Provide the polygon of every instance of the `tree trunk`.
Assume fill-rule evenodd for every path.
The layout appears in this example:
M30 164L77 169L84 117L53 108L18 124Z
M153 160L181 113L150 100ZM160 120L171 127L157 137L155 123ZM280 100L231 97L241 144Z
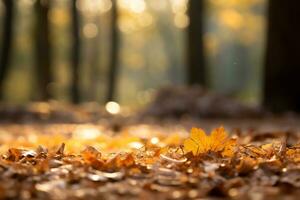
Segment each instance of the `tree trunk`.
M118 64L119 58L119 34L117 25L118 19L118 17L117 0L113 0L112 2L111 17L111 45L110 64L109 69L108 84L107 97L107 101L111 101L115 100L116 83L116 79L118 74L118 68L119 62Z
M72 57L72 83L71 88L72 102L76 104L80 102L80 84L79 73L80 55L80 46L81 48L80 39L80 25L79 18L80 18L78 10L76 5L78 1L79 0L72 0L71 10L72 16L72 32L73 38Z
M100 70L100 62L99 58L101 54L100 44L101 40L100 29L99 25L101 22L101 16L99 15L97 15L95 20L94 21L98 28L98 33L92 40L92 49L90 67L91 65L90 76L90 82L89 86L90 90L88 94L89 94L89 97L90 101L99 101L98 96L100 88L99 86L101 73Z
M300 112L300 89L299 85L300 65L300 28L299 24L300 14L300 1L295 0L289 1L273 0L269 0L268 17L268 24L266 54L265 62L264 85L264 103L265 107L274 112L281 112L290 110Z
M5 78L6 78L8 69L9 69L11 54L12 41L13 33L13 29L14 9L14 1L12 0L3 0L3 4L5 8L5 15L3 21L3 26L2 43L0 59L0 100L4 99L3 98L4 86L3 86Z
M196 84L205 85L205 69L204 65L203 38L203 0L190 0L188 7L188 13L190 22L187 33L187 83L190 85Z
M36 42L36 69L38 81L38 88L40 93L38 99L41 100L48 100L53 97L49 88L49 84L53 81L53 77L51 69L52 64L51 59L51 55L50 32L50 26L48 18L51 5L51 0L36 0L35 6L36 14L35 40Z

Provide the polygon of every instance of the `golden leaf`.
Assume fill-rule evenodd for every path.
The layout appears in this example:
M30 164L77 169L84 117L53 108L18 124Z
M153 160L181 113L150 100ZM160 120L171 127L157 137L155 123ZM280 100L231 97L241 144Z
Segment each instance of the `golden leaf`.
M235 139L229 139L225 144L225 146L222 152L222 156L225 157L233 157L235 152L236 152L236 148L237 140Z
M211 152L222 152L223 157L224 156L233 156L234 148L236 144L236 140L230 139L229 140L228 135L227 133L223 127L220 127L215 129L211 132L210 136L205 133L202 129L196 128L192 128L191 133L189 138L184 141L184 150L187 152L191 152L196 156L200 154Z
M222 127L221 127L213 130L210 137L210 145L211 151L218 152L218 151L222 151L224 149L225 145L228 140L228 136L224 128Z

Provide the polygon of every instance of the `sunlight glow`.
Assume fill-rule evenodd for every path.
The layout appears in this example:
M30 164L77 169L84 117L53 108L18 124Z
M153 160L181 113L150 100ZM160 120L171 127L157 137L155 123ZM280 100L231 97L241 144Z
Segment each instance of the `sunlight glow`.
M101 0L100 2L99 9L100 7L100 12L104 13L109 11L111 9L112 5L112 4L111 0Z
M123 14L120 18L118 25L121 31L125 33L133 33L133 32L142 30L145 28L149 27L154 24L154 19L152 15L148 12L138 13L131 12L129 9L128 11L123 13Z
M145 145L140 142L132 142L128 144L129 147L135 149L139 149L143 147L145 147L143 146Z
M111 0L80 0L77 6L81 11L86 12L90 14L95 14L108 12L111 8L112 7L112 3Z
M185 13L187 10L187 5L188 1L186 0L171 0L172 8L173 13Z
M67 25L67 24L70 20L70 16L65 13L64 9L58 8L53 8L53 10L52 8L48 14L49 15L49 19L51 22L52 23L59 26L63 26Z
M226 26L231 28L237 30L241 28L244 22L242 17L236 10L232 9L226 9L220 13L220 17L221 23L222 23Z
M151 144L155 145L159 143L159 141L160 141L158 137L153 137L153 139L152 137L150 141L151 143Z
M168 4L168 2L166 1L151 1L147 2L149 6L155 10L159 11L163 11L167 8Z
M187 15L185 14L176 14L174 18L174 23L176 27L181 28L186 28L189 24L189 19Z
M90 140L98 138L101 134L102 136L102 132L100 132L97 128L90 126L85 125L83 126L79 126L74 132L73 137L77 139L81 139Z
M174 25L178 28L182 29L186 28L189 24L189 18L186 13L187 11L187 7L188 1L186 0L170 0L171 7L174 14Z
M107 112L109 112L111 114L117 114L119 113L121 109L119 104L115 102L111 101L107 103L105 107Z
M140 26L144 27L148 27L148 26L152 25L153 21L154 21L152 15L148 14L149 13L145 13L141 15L142 16L137 19Z
M146 4L144 0L119 0L118 4L119 2L120 7L129 9L131 11L137 13L141 13L145 11L146 9Z
M84 25L83 30L84 36L87 38L93 38L97 36L98 32L98 26L97 28L96 24L92 23L88 23Z

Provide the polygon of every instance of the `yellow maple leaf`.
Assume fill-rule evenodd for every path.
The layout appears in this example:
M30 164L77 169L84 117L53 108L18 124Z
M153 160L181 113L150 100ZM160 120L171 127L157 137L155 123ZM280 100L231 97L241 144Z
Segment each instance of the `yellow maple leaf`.
M221 154L222 154L223 157L233 157L236 151L234 150L236 149L237 139L232 138L228 140L225 144L225 146Z
M236 140L235 140L228 138L228 134L227 133L223 127L220 127L213 130L210 135L206 135L206 134L202 129L196 128L192 128L191 130L190 137L184 141L184 150L187 152L191 152L196 156L200 154L211 152L221 152L223 156L232 156L234 147L236 144Z

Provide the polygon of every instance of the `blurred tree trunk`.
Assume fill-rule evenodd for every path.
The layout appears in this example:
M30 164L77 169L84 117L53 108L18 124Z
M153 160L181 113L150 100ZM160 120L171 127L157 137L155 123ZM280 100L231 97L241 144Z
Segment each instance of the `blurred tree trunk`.
M5 9L5 13L3 21L2 45L1 49L0 62L0 100L3 99L4 86L3 86L5 78L6 78L8 69L10 64L11 54L12 41L13 33L13 29L14 9L14 1L12 0L2 0Z
M98 32L96 36L92 39L92 49L91 62L90 67L91 65L90 75L91 79L90 80L90 87L89 96L91 101L96 101L98 100L99 88L99 81L101 73L100 72L100 63L101 63L99 59L101 53L100 50L101 35L100 34L99 24L101 23L101 16L99 15L100 16L97 15L95 20L94 21L98 29Z
M50 35L49 12L51 5L51 0L36 0L35 6L36 18L35 36L36 46L36 68L38 83L39 92L40 92L38 99L41 100L48 100L53 97L49 88L49 84L53 81L53 77L51 69L52 63L51 57L52 51L51 53Z
M81 46L80 41L80 19L79 12L76 5L77 5L78 0L72 0L71 10L72 16L72 32L73 38L72 57L72 81L71 86L72 98L72 102L76 104L80 102L80 81L79 77L80 51Z
M111 101L115 100L116 92L116 79L118 74L119 56L119 42L118 21L118 15L117 0L112 0L111 17L111 45L110 62L109 67L108 84L107 97L107 101Z
M286 110L300 111L300 89L299 85L300 65L300 28L299 24L300 14L300 1L295 0L289 1L273 0L269 0L268 17L268 30L265 65L264 82L264 103L265 107L272 111L277 112L288 111Z
M189 0L188 10L188 14L190 21L190 23L188 27L187 36L187 82L189 85L198 84L205 85L205 69L204 65L203 38L203 0Z

